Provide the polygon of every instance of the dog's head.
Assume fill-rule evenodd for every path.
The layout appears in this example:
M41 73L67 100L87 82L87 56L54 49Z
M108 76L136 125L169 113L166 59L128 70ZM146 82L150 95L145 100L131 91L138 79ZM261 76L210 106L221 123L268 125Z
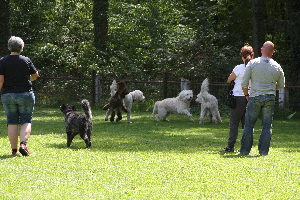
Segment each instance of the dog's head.
M201 104L203 101L203 99L201 94L200 92L197 96L196 101L195 99L196 102Z
M206 91L202 92L202 91L197 95L197 99L195 101L201 104L202 103L209 103L213 104L212 103L217 101L216 97L212 95Z
M117 89L120 90L124 90L126 87L126 85L124 81L121 81L117 83Z
M139 90L133 90L135 91L131 92L134 102L139 102L137 103L142 102L146 99L145 98L144 95L142 94L144 93Z
M129 94L129 90L126 88L125 88L118 94L122 97L120 98L125 98L126 95Z
M76 107L72 105L66 104L62 104L60 107L61 112L65 113L77 111Z
M193 91L191 90L184 90L180 92L179 95L179 99L186 102L190 102L192 100L193 96Z
M129 94L129 90L128 90L124 81L121 81L117 83L117 88L118 86L117 93L116 91L115 96L120 96L121 98L125 98L126 95Z

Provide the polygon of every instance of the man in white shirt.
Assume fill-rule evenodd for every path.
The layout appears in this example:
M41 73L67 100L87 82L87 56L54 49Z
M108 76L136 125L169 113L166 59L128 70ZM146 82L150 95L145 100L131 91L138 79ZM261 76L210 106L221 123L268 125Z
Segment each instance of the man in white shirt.
M242 144L239 154L243 155L247 155L249 154L253 144L253 137L254 127L260 113L262 113L262 129L259 141L258 148L260 155L268 155L272 133L272 123L275 104L275 100L276 90L284 88L284 83L285 79L284 77L284 73L281 67L277 62L272 59L274 52L274 45L271 41L266 41L263 45L261 49L262 56L252 60L249 62L245 70L243 79L242 80L242 86L245 96L248 101L245 118L245 127L243 133L241 144ZM248 87L251 80L251 94L249 97L248 91Z

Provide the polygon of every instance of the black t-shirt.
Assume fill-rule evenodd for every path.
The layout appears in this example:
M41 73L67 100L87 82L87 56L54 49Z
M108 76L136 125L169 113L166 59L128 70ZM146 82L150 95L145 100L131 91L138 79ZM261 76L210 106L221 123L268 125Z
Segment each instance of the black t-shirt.
M3 89L2 93L21 93L25 92L32 91L32 83L30 80L30 76L31 74L35 74L37 71L35 67L29 58L21 55L8 55L0 60L0 75L4 75L4 80Z

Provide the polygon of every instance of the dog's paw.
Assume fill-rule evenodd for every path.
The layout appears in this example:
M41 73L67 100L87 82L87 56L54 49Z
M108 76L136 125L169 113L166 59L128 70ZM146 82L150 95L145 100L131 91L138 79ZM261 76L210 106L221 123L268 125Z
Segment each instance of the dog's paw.
M117 117L116 122L118 122L123 118L118 118Z

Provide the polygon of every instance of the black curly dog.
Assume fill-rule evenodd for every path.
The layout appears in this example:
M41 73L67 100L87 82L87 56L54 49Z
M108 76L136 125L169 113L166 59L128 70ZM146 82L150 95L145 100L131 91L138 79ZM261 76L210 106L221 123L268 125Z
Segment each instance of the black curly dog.
M129 112L123 103L123 98L125 98L125 95L129 94L129 92L124 81L121 81L117 83L117 90L115 94L111 97L109 103L104 106L103 109L104 110L110 109L109 110L108 116L110 112L111 114L110 121L112 122L114 121L115 113L115 108L117 111L117 116L118 116L116 120L117 122L121 120L122 118L122 110L126 111L124 112Z
M67 146L68 148L71 144L73 139L78 133L85 142L86 144L86 148L90 148L91 146L91 134L93 126L92 118L92 114L89 102L85 99L81 101L82 108L85 114L78 114L73 111L77 111L76 107L72 105L65 104L61 104L60 109L63 113L65 118L65 123L67 138Z

